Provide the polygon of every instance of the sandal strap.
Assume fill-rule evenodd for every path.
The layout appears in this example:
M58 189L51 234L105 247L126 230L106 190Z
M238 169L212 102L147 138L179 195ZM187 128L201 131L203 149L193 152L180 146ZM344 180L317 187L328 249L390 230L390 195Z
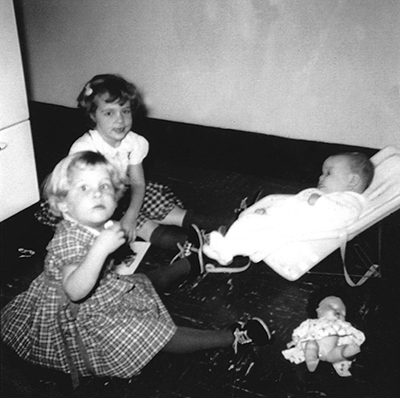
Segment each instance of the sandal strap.
M251 263L250 258L248 262L248 263L241 267L234 267L220 266L216 266L213 264L206 264L205 267L205 271L209 273L238 273L242 272L246 270L250 267Z

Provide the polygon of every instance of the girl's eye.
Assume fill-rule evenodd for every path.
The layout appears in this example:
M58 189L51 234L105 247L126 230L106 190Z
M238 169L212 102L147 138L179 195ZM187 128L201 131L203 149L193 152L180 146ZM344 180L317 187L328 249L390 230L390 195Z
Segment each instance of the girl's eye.
M112 189L112 187L109 183L105 183L101 185L100 188L100 189L104 191L108 191Z
M131 114L131 110L129 109L125 109L124 108L123 113L127 115Z

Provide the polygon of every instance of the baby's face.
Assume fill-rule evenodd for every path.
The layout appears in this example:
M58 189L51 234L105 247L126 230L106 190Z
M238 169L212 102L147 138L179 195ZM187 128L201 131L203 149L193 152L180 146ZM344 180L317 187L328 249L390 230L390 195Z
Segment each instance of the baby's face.
M319 304L317 311L318 318L322 318L335 319L345 320L346 308L344 304L340 298L333 296L329 296L322 300Z
M341 192L345 191L350 190L350 184L349 186L351 175L352 173L348 164L348 160L342 156L332 156L324 161L322 170L322 174L319 179L318 187L323 193Z

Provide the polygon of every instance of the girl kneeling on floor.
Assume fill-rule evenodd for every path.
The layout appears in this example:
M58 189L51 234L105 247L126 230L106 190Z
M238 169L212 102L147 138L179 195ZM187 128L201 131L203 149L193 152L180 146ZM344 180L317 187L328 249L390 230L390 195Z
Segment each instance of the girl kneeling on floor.
M236 352L237 345L251 343L263 346L270 341L270 332L262 320L255 318L232 325L231 330L199 330L176 326L156 292L162 290L186 277L197 276L204 271L200 252L191 255L168 266L160 268L147 276L143 274L121 275L113 268L112 255L126 240L125 234L119 222L109 222L123 191L123 185L118 176L118 171L101 154L87 151L70 155L59 163L46 181L45 192L52 211L63 219L58 225L54 236L49 244L43 272L33 281L28 290L17 296L1 311L1 338L23 358L33 363L70 373L75 387L80 376L96 375L129 378L136 374L161 350L170 353L186 353L200 350L233 346ZM199 229L193 228L194 235Z

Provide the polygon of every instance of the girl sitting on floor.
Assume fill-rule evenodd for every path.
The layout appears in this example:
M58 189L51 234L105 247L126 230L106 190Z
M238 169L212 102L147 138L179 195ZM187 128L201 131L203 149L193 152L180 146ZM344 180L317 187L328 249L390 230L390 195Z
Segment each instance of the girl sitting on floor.
M95 75L84 87L77 98L79 108L84 111L90 130L75 141L70 149L69 155L81 151L93 151L101 153L117 168L124 183L128 188L116 215L120 221L129 243L133 242L137 236L159 247L166 249L175 249L178 243L183 244L187 238L187 229L194 223L201 228L211 230L233 222L233 216L210 215L202 214L184 208L182 202L177 198L169 187L154 181L145 181L143 162L149 151L149 142L142 136L131 130L136 113L143 107L141 97L136 86L118 75L110 74ZM42 223L54 227L61 219L49 214L47 202L43 202L41 211L37 212L37 217Z
M264 322L257 318L235 323L230 330L199 330L176 326L157 293L184 278L196 276L204 272L204 266L201 260L201 252L194 252L189 256L172 264L149 273L149 278L143 274L119 275L113 265L112 254L127 240L120 222L108 222L116 209L118 199L123 193L124 187L119 178L118 170L99 153L86 151L70 155L58 164L46 182L45 192L52 212L62 218L49 245L43 272L32 282L28 290L15 297L1 312L1 331L4 342L16 351L19 356L33 363L70 373L75 387L80 376L96 375L129 378L136 374L160 351L172 353L187 353L200 350L233 346L236 351L238 344L250 344L263 345L269 342L271 335ZM193 233L200 233L194 226Z

